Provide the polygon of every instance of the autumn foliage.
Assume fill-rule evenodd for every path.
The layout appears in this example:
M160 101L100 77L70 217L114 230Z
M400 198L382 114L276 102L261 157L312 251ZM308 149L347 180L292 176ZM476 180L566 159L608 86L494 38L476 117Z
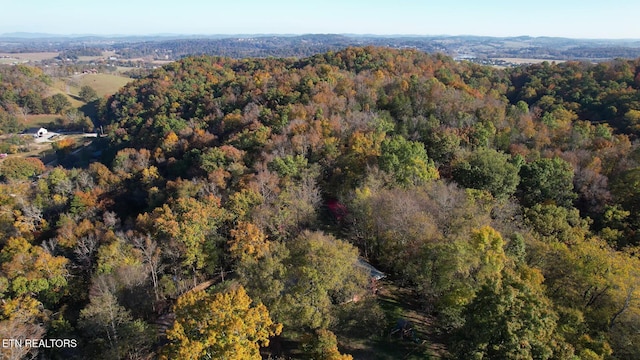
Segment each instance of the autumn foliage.
M367 47L343 49L300 59L234 59L196 55L168 64L129 84L99 104L98 117L108 136L100 140L100 160L74 168L46 168L40 160L10 156L0 162L0 294L2 302L0 330L18 336L66 336L79 338L81 346L68 351L74 358L251 358L300 355L321 359L349 359L348 350L357 346L363 357L403 358L407 355L459 358L635 359L640 351L640 269L638 247L640 243L640 152L638 141L640 122L640 60L618 60L594 64L572 61L499 69L412 50ZM2 130L12 128L20 109L37 103L42 73L19 65L13 72L2 71ZM389 337L399 316L429 320L416 323L415 343ZM68 353L49 349L39 357L63 358ZM366 262L387 276L376 283ZM71 146L60 141L56 146L62 156ZM399 300L392 310L380 295Z
M164 348L164 359L199 359L208 357L222 359L261 359L259 347L269 345L269 338L282 332L282 325L273 323L265 306L261 304L251 307L251 300L241 286L227 292L210 295L202 291L198 292L189 292L179 298L175 306L176 320L172 328L167 331L167 339L171 343Z

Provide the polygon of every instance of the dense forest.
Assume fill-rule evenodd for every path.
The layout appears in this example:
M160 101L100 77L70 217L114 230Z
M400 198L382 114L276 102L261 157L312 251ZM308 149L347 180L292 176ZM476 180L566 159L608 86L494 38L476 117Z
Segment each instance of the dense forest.
M640 352L640 149L640 59L597 63L571 62L499 69L415 51L368 47L332 51L300 59L237 59L203 56L183 58L133 82L97 105L99 120L109 134L100 159L85 166L46 168L35 159L7 159L0 163L0 310L0 333L4 339L78 339L76 348L0 348L6 358L34 356L56 359L211 359L349 359L353 358L550 359L635 359ZM380 295L397 290L417 315L428 319L428 338L404 340L411 354L393 352L398 316L388 311ZM0 99L33 110L28 92L2 88ZM387 275L383 281L374 280L365 260Z

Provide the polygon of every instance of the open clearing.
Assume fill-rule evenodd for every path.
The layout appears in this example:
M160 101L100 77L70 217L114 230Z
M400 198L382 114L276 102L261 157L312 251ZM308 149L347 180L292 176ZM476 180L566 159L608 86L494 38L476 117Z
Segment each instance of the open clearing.
M4 64L21 63L33 61L33 62L40 61L48 59L53 59L60 54L57 52L39 52L35 53L0 53L0 63Z
M82 107L85 103L79 100L78 100L77 96L70 96L71 88L64 80L54 79L53 84L49 87L47 97L58 93L65 95L71 103L72 107L77 108ZM75 91L76 94L79 91Z
M105 59L101 56L78 56L78 61L84 62L88 62L97 61L103 59Z
M47 135L47 138L42 138L34 139L32 134L20 135L27 138L28 142L25 146L28 150L28 151L11 154L7 157L20 157L24 158L31 157L38 157L46 163L54 160L53 156L55 152L52 147L52 143L66 139L72 139L77 146L80 144L89 143L93 140L84 134L60 134L52 132ZM1 142L5 137L0 137Z
M371 328L363 329L359 323L348 323L342 324L343 328L337 332L341 341L340 347L344 352L352 355L355 360L392 360L401 359L410 360L447 358L448 353L437 334L431 317L423 315L418 304L407 301L412 295L408 289L400 287L387 280L382 280L380 284L380 292L375 300L380 306L384 314L384 322L377 328ZM399 321L405 321L411 324L412 335L402 338L399 332L393 332Z
M108 74L82 74L73 76L71 80L71 87L70 92L76 95L78 94L81 87L87 85L92 87L100 97L111 95L117 92L121 87L134 80L130 78L121 76Z
M560 63L565 62L565 60L540 59L532 58L498 58L495 60L501 60L506 62L520 65L527 64L536 64L541 63L547 61L545 62L553 63L551 62Z
M23 121L27 128L31 128L48 127L51 122L55 122L56 118L62 117L62 115L52 114L41 114L39 115L27 115L26 120Z

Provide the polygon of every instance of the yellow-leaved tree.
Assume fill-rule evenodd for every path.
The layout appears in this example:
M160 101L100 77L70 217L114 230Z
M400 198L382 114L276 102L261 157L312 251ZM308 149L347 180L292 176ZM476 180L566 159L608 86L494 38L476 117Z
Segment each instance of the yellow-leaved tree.
M174 325L166 333L169 342L162 351L161 359L225 359L229 360L260 359L259 347L269 345L269 337L280 334L282 330L282 325L273 322L270 318L267 308L261 304L251 306L252 301L242 286L223 293L209 294L204 291L189 292L179 297L174 307L176 318Z
M247 256L255 258L262 258L269 249L269 243L265 234L256 226L252 223L248 222L240 221L236 227L230 231L232 239L228 243L231 254L234 258L239 259Z

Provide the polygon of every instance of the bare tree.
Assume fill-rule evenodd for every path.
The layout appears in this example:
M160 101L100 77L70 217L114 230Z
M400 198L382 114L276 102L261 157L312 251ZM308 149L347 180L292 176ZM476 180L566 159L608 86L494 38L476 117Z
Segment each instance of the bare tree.
M22 116L26 122L28 114L31 112L31 109L27 106L26 105L22 107L17 107L18 114Z
M115 213L110 211L106 211L103 215L103 221L106 227L108 228L112 228L116 227L119 223L120 221L116 214Z
M156 301L160 300L159 287L159 273L161 269L161 251L156 241L152 240L150 236L148 235L144 237L137 237L133 239L134 246L140 251L145 265L151 276Z
M85 171L81 171L78 175L76 179L77 183L80 188L84 190L86 189L91 190L93 189L95 185L93 179L89 173Z
M32 204L27 204L23 203L21 207L22 217L22 221L28 225L32 229L36 229L41 223L43 219L42 210L36 206Z
M43 241L42 245L41 246L46 252L53 256L57 247L58 243L57 239L53 238L48 240Z
M93 266L93 262L94 256L97 251L98 247L98 240L94 234L89 234L83 237L78 240L74 252L77 257L77 262L79 263L79 267L83 270L89 272Z
M10 339L23 342L27 339L42 339L46 332L45 328L35 319L31 316L27 316L26 314L22 314L23 309L20 314L14 313L10 319L0 321L0 333L3 339ZM0 359L16 360L23 359L33 359L37 358L38 352L38 348L23 346L3 346L0 350Z

